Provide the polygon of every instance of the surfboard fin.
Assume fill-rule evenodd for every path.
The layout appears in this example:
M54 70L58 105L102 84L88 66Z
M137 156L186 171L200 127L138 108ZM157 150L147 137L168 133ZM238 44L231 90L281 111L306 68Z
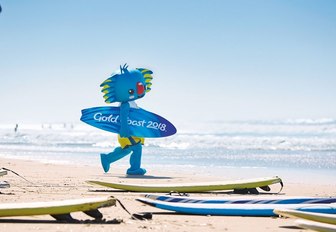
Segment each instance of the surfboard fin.
M234 190L233 192L237 194L259 194L259 191L255 188L247 188L243 189L234 189Z
M68 214L52 214L51 216L57 220L57 221L62 222L73 223L77 223L81 222L81 221L72 217L70 213ZM94 210L84 211L82 212L89 216L95 219L96 220L102 220L103 218L103 214L97 209L92 209Z
M259 188L263 190L267 192L268 192L272 189L268 186L263 186Z
M58 221L62 222L75 223L79 222L79 220L75 219L69 214L59 214L55 215L50 215Z
M97 209L93 209L95 210L85 211L83 211L85 214L91 217L96 219L97 220L101 220L103 218L103 214Z

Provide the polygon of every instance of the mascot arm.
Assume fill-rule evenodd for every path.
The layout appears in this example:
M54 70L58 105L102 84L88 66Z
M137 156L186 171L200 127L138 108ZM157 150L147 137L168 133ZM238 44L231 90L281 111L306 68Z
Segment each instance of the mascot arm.
M125 102L120 105L120 124L121 122L120 129L120 137L130 137L128 125L128 118L130 107L129 103L127 102Z

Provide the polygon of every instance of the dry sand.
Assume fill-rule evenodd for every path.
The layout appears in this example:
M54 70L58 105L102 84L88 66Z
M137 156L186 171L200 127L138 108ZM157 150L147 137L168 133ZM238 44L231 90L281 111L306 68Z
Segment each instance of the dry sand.
M72 231L76 232L93 231L184 231L190 232L203 231L303 231L297 228L293 230L294 223L293 219L270 217L248 217L180 215L175 213L161 210L143 204L134 200L141 194L116 191L102 187L89 185L84 181L92 180L119 181L137 183L161 183L184 182L217 181L219 177L199 176L194 173L179 173L160 170L151 170L148 176L141 178L127 178L124 174L125 170L113 170L113 173L104 174L100 167L86 166L77 166L49 164L23 160L13 160L0 158L1 167L9 168L19 173L32 183L27 182L11 173L0 179L8 181L12 187L5 189L0 189L0 203L21 202L46 201L81 198L87 197L114 196L122 201L130 212L153 212L153 220L143 221L134 220L119 206L100 209L107 220L119 219L123 221L119 224L80 224L58 223L50 215L29 217L0 218L0 231L8 232L15 231ZM289 180L284 180L285 186L281 194L297 196L335 196L336 184L319 184L315 181L310 184L294 183ZM85 220L90 218L82 213L72 213L74 218ZM227 193L214 193L210 196L226 196ZM274 186L272 191L276 192L280 187ZM191 194L194 196L211 195L207 194Z

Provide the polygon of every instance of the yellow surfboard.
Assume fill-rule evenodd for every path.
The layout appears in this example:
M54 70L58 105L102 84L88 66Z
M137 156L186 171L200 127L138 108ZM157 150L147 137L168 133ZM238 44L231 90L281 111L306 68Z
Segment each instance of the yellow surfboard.
M87 181L87 183L94 184L106 187L122 190L138 192L170 192L174 191L179 192L189 192L187 193L196 192L218 191L225 190L244 189L248 189L260 187L265 187L272 184L281 183L282 186L282 180L278 177L266 177L268 178L245 179L241 180L229 181L211 182L199 183L192 183L170 184L147 184L149 185L141 184L120 183L97 181L93 180Z
M101 198L96 198L78 199L58 201L42 202L16 203L8 203L0 204L0 217L24 216L41 215L50 215L58 219L57 215L68 215L72 212L76 212L81 211L85 213L94 218L99 219L103 217L97 209L103 207L116 206L116 199L112 197L99 197Z
M336 215L334 214L317 213L313 212L308 212L290 209L275 209L274 212L275 213L279 215L294 218L305 219L313 221L325 223L332 224L336 225Z

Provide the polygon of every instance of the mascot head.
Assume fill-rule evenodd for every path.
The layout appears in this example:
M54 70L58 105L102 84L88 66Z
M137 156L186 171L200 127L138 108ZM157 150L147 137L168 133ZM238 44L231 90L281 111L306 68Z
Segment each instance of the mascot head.
M104 98L106 103L135 101L134 100L144 97L146 93L148 93L151 89L151 84L152 86L151 80L153 79L152 74L154 73L150 70L142 68L137 68L134 70L128 70L127 64L123 65L125 66L120 66L120 73L113 74L100 85L104 94Z

